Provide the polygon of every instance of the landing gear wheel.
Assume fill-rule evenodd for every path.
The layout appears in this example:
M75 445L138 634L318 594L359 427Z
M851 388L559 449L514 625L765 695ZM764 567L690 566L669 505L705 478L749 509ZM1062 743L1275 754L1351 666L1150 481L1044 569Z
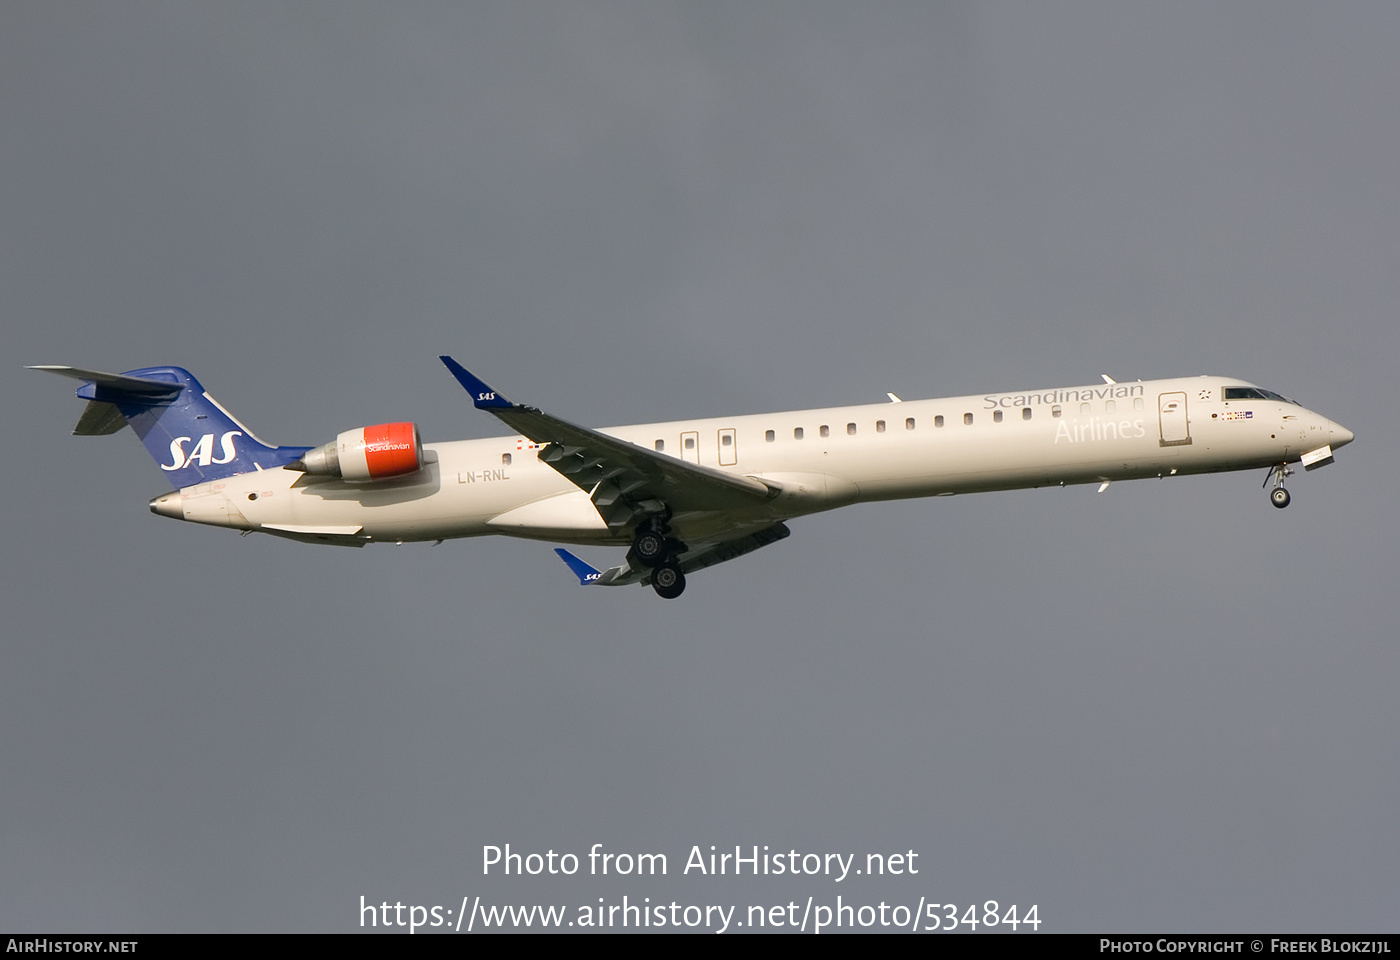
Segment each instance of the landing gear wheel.
M656 567L652 575L652 585L657 595L665 599L674 599L680 596L684 590L686 583L684 575L679 566L673 562L666 562Z
M1285 462L1272 467L1263 484L1267 487L1272 480L1273 486L1270 496L1272 504L1277 508L1281 509L1287 507L1291 500L1291 496L1286 490L1284 485L1287 477L1291 476L1293 472Z
M665 562L668 552L668 544L665 537L651 528L643 528L638 530L634 539L633 548L636 558L643 566L654 568Z

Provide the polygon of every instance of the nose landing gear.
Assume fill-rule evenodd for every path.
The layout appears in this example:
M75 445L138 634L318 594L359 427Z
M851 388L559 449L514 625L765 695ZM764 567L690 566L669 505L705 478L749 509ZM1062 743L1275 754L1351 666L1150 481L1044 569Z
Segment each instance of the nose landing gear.
M1271 502L1277 508L1281 509L1287 507L1291 501L1291 496L1284 486L1286 477L1291 476L1294 471L1289 468L1285 462L1272 468L1264 483L1266 488L1272 479L1274 485L1270 495Z

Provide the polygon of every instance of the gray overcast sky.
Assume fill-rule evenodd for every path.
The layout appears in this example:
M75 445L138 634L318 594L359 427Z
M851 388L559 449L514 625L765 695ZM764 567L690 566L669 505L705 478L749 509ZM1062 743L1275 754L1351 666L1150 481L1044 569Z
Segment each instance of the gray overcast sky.
M704 904L978 902L1038 904L1043 931L1394 931L1400 899L1397 600L1397 437L1388 409L1398 350L1400 8L1390 3L935 4L701 3L13 3L0 36L0 330L9 367L0 394L19 424L4 482L3 668L0 672L0 928L42 931L354 931L367 901L595 904L599 898ZM413 418L429 440L498 434L435 360L452 352L513 398L595 425L882 400L1202 373L1235 374L1296 398L1358 434L1333 467L1294 479L1292 508L1274 511L1254 473L862 506L794 522L792 539L696 576L674 604L639 588L581 592L547 545L498 539L337 551L171 523L145 507L166 485L133 437L69 438L81 406L66 383L19 368L60 362L111 370L180 363L266 440L317 445L356 425ZM710 846L850 854L916 851L918 876L850 879L682 875L687 851ZM522 851L667 853L664 879L482 877L484 844ZM579 551L600 567L620 551Z

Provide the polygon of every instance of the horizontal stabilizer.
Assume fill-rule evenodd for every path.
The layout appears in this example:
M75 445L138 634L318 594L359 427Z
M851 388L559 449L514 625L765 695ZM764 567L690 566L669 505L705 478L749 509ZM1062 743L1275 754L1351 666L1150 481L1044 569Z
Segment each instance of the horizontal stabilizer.
M80 380L88 381L98 386L121 393L154 399L167 399L175 397L184 386L180 383L162 380L96 371L62 365L32 365L27 368Z

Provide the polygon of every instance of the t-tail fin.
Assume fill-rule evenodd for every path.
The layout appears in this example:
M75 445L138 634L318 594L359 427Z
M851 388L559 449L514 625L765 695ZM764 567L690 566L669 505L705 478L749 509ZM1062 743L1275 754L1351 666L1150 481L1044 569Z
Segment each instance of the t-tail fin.
M186 369L170 366L145 368L114 374L66 366L42 365L31 368L83 381L76 396L89 401L73 431L74 435L103 435L113 433L129 423L170 482L180 488L257 470L282 466L299 458L310 447L274 447L263 443L213 399Z

